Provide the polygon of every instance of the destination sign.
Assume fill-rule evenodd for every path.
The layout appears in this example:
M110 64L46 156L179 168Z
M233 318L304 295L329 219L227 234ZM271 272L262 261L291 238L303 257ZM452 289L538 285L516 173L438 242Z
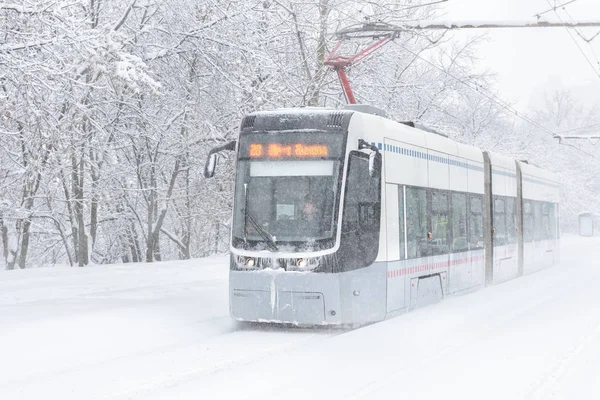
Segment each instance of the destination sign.
M320 144L311 144L295 143L291 144L269 143L250 143L248 147L248 157L253 158L269 158L273 159L288 158L314 158L329 157L329 150L328 146Z

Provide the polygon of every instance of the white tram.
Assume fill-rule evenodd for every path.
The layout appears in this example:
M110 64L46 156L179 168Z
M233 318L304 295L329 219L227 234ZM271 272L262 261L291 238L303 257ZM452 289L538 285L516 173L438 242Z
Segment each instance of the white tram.
M317 108L288 109L250 114L243 119L238 140L212 150L207 161L205 177L213 176L219 150L237 150L235 194L231 237L230 310L232 318L242 321L289 323L302 325L359 324L381 320L438 300L447 295L475 290L489 284L505 281L556 264L559 256L558 213L559 183L553 174L522 162L453 141L439 134L385 118L379 110L370 107L350 106L344 110Z

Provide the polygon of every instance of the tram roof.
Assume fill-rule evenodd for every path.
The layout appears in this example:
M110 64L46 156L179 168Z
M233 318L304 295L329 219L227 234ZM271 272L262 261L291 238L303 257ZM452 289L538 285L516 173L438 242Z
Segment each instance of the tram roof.
M534 177L544 179L551 182L559 183L559 178L557 174L553 172L549 171L522 161L518 161L521 168L522 173Z

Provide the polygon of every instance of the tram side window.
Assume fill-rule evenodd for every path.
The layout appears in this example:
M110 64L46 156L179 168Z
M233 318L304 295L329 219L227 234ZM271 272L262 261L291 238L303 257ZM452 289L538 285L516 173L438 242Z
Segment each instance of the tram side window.
M381 178L377 175L373 177L369 177L368 157L359 152L352 152L349 158L348 175L346 185L346 191L344 199L344 207L342 225L342 241L340 245L340 262L345 270L350 270L365 267L375 261L379 248Z
M399 219L399 248L400 260L405 260L405 227L404 222L405 224L404 217L404 191L403 186L399 186L398 198L399 202L399 207L398 211Z
M432 255L448 254L450 249L449 242L450 229L449 224L450 221L449 214L448 194L436 192L432 192L432 208L431 217L432 237L429 241L430 253Z
M426 189L406 188L406 211L407 233L407 244L408 258L415 258L427 256L427 202Z
M493 238L494 246L499 246L507 244L506 231L506 220L505 203L504 199L499 198L495 198L494 201L493 213L494 215L494 226L493 224L494 233Z
M544 240L545 236L544 231L542 227L541 210L541 204L537 202L533 202L533 239L536 241Z
M533 207L531 202L525 201L523 205L524 222L523 233L525 242L529 242L533 241Z
M550 239L558 239L559 237L558 217L557 216L557 205L551 202L550 220L551 234L552 232Z
M559 212L560 214L559 208L559 204L553 203L554 207L553 208L553 212L554 212L552 221L553 221L555 232L554 238L559 240L560 236L560 221Z
M541 227L540 237L544 240L549 238L549 211L547 205L547 203L542 203L540 204L541 210L541 224L540 229Z
M458 193L452 193L452 252L458 252L468 250L467 231L467 198L466 194Z
M545 232L545 238L549 240L555 239L557 237L556 230L556 226L555 205L552 203L542 203L542 227Z
M516 211L515 207L516 205L515 198L505 198L506 208L506 232L507 244L512 244L516 243L517 239L516 234Z
M484 247L483 217L483 198L480 196L470 196L469 209L468 231L469 233L469 250L481 249Z

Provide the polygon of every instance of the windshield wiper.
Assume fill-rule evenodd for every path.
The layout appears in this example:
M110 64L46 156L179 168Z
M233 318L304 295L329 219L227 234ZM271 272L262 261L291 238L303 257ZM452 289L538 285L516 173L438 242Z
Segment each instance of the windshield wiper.
M260 235L267 243L270 249L274 251L278 251L278 248L274 240L272 235L263 228L260 225L256 220L254 216L246 209L244 209L244 213L248 218L251 224ZM244 229L245 231L245 226Z
M243 228L244 236L244 240L247 244L246 232L247 220L250 220L251 224L259 234L267 243L270 249L274 251L278 251L278 248L272 235L263 228L260 225L256 220L256 218L250 212L248 209L248 189L247 184L244 184L244 192L245 196L243 214L244 212L244 224Z

